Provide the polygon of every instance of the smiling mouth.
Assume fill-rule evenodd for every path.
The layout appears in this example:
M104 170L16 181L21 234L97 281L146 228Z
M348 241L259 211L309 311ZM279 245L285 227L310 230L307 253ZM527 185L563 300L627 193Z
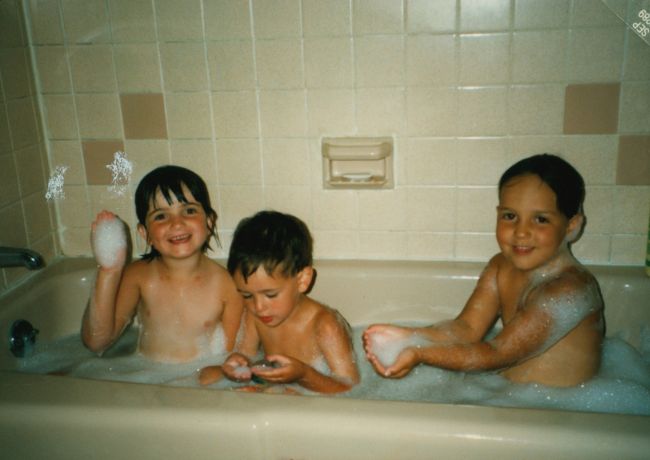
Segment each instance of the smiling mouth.
M513 250L516 254L523 255L529 254L533 251L533 247L531 246L513 246Z
M271 323L273 319L273 317L269 316L258 316L259 320L264 323L267 324Z
M191 236L190 234L183 234L185 235L180 235L169 238L169 241L173 244L179 244L184 243L190 240Z

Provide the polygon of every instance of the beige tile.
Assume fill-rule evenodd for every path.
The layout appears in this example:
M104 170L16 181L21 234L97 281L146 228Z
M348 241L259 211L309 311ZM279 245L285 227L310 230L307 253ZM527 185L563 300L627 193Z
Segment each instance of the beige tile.
M611 263L616 264L642 266L644 265L647 251L647 237L644 235L614 235L612 238L612 252Z
M87 229L69 228L59 229L61 241L62 254L68 257L85 256L90 255L90 246L88 233Z
M594 2L591 0L574 0L573 9L571 17L571 26L577 26L581 27L588 26L603 26L620 25L621 21L613 11L607 6L605 2ZM608 0L608 4L613 4L612 0Z
M133 190L144 176L156 167L171 163L171 154L169 142L166 140L125 140L125 151L129 158L133 159L133 169L131 183Z
M479 261L483 262L488 260L500 251L493 232L488 234L466 233L457 233L455 247L455 260Z
M20 2L10 1L6 1L0 4L0 48L11 47L17 47L25 45L26 41L24 36L22 20L23 16Z
M581 263L594 264L610 264L611 242L611 237L608 235L596 235L588 234L586 229L585 232L576 243L571 246L572 253L576 256Z
M176 139L188 139L211 138L212 135L209 93L200 92L202 93L180 93L168 94L166 98L167 112L169 132L169 137Z
M314 239L314 258L359 258L359 240L357 232L335 231L313 231L312 235Z
M456 199L456 191L454 187L433 187L431 188L409 188L407 193L406 216L407 229L411 231L447 232L454 231L456 215L455 205Z
M613 215L612 211L614 203L614 187L608 186L587 186L585 195L584 210L587 220L585 228L585 233L594 234L611 234L613 229Z
M412 136L453 136L457 134L458 95L454 88L445 88L409 87L407 91L407 116L408 134Z
M406 232L377 232L369 231L367 232L361 232L359 236L359 251L361 259L403 259L406 252L408 243Z
M349 134L354 131L355 123L355 96L353 90L343 89L317 89L307 91L308 118L309 124L309 135L316 136L321 134L338 135Z
M217 141L217 176L219 185L242 185L249 186L253 185L260 186L263 184L262 177L262 163L259 142L257 139L221 139Z
M264 208L264 203L263 188L255 186L220 186L219 190L221 214L220 215L220 224L222 229L234 229L241 219L249 216Z
M351 31L349 0L302 0L303 31L304 37L327 36L334 36L349 35Z
M479 34L475 35L460 35L460 84L465 85L503 84L509 81L510 54L510 39L509 34Z
M119 101L117 94L77 94L75 98L79 123L80 136L87 139L108 138L122 138L122 132Z
M275 185L271 186L265 186L265 190L266 208L294 215L304 221L307 226L311 228L311 188L304 186Z
M456 232L482 232L486 233L494 231L496 219L496 207L498 204L498 195L496 187L480 187L464 188L462 187L457 190L457 215Z
M50 215L47 202L43 199L41 194L33 194L26 197L22 200L24 211L27 233L27 237L30 244L44 238L51 233L53 229L50 219Z
M62 7L65 36L67 43L108 43L110 40L110 33L109 22L105 2L102 0L61 0Z
M565 28L569 23L570 3L565 0L515 0L515 7L514 28L519 29L560 28Z
M357 192L349 190L332 190L312 189L312 209L314 230L321 231L347 231L359 229L359 211L358 196Z
M115 73L112 52L112 47L108 45L86 45L82 46L73 46L68 48L71 73L74 88L77 93L82 92L107 92L114 91L116 87Z
M393 190L363 190L359 192L359 227L361 230L376 231L388 231L405 230L409 228L409 212L408 207L410 203L409 196L409 192L405 189L395 189Z
M232 138L253 137L257 137L259 133L258 125L257 101L255 92L251 91L226 91L212 93L214 117L214 127L217 137L223 138L234 137Z
M59 2L54 2L47 0L41 0L39 1L30 1L27 5L29 9L31 22L32 39L35 45L44 44L61 44L64 42L62 24L59 18L61 13Z
M352 41L348 38L323 38L321 39L308 39L304 41L305 71L305 83L307 88L319 88L344 87L348 88L352 86L354 81L354 71L352 53Z
M42 192L44 193L46 181L41 152L38 145L33 145L23 149L15 150L14 154L20 187L21 195L23 198L31 194Z
M153 5L149 0L109 0L109 7L110 9L113 43L133 43L154 42L156 38L155 23Z
M262 91L259 96L260 102L260 109L259 107L262 137L301 137L305 135L307 127L307 117L305 105L305 92L301 90L296 90L288 91Z
M212 0L204 2L204 9L206 32L206 37L211 40L236 39L250 39L252 35L250 20L249 0Z
M8 118L7 120L6 104L0 101L0 154L6 153L10 153L12 149L10 132Z
M74 100L72 96L64 95L46 95L42 97L44 105L44 115L49 135L49 139L74 139L78 138L78 134L75 111Z
M511 88L509 96L509 116L510 132L514 134L560 134L562 130L562 116L564 108L564 85L541 85L539 86L516 86Z
M553 30L551 31L535 31L517 32L513 34L513 61L512 80L517 83L564 82L566 73L566 56L568 33L564 30Z
M564 149L558 150L564 153L564 158L577 168L583 177L587 185L612 185L615 183L616 169L616 165L618 150L618 135L573 135L566 137L564 141L565 145Z
M470 139L459 139L457 148L458 152L456 161L458 166L458 185L473 186L479 185L488 186L493 186L497 184L501 175L513 162L508 152L508 146L504 138L472 138Z
M86 183L89 185L109 185L113 182L111 172L106 166L112 163L116 152L124 151L124 143L120 140L107 140L105 141L86 141L82 142L82 149L86 174Z
M455 238L453 233L440 233L408 232L407 243L407 258L413 260L452 260L454 255L454 240Z
M120 97L122 112L122 116L124 123L124 131L126 139L163 139L167 137L167 132L163 94L122 94Z
M0 69L2 69L2 87L5 99L19 98L28 96L32 93L31 89L32 81L31 64L28 53L27 48L5 48L0 50Z
M120 92L152 92L157 93L161 92L162 87L161 82L161 75L158 48L155 44L131 44L127 45L115 45L113 49L117 76L118 87Z
M18 181L17 172L13 154L6 154L4 155L0 155L0 208L9 205L10 203L17 202L20 198L20 189Z
M181 140L181 141L171 141L171 162L176 165L182 166L198 173L203 178L209 182L216 181L217 168L216 165L216 156L213 144L210 140Z
M627 58L625 59L623 77L624 81L633 80L647 80L650 73L650 46L632 31L628 29L627 33L629 37L626 42L626 46Z
M406 77L408 85L451 85L456 83L457 79L456 72L457 72L456 39L454 35L408 35L406 41Z
M458 91L459 134L463 136L488 136L503 135L508 132L507 101L508 92L506 87L491 87L493 88L462 89Z
M616 170L616 185L650 185L650 135L640 136L631 136L620 136L618 150L618 158Z
M404 69L405 64L404 57L405 44L402 35L394 36L372 36L360 37L354 40L356 87L402 86L405 80Z
M300 36L301 31L300 0L276 0L272 2L261 0L253 0L254 33L257 38L279 38L296 37ZM282 21L277 19L282 17Z
M398 170L403 169L405 173L404 182L409 185L455 185L457 178L457 153L458 149L457 142L452 139L408 139L405 150L397 159L404 156L404 166Z
M566 86L564 116L564 134L604 134L617 133L620 84L614 83L612 84L594 84L570 85Z
M357 124L359 132L368 135L391 135L395 133L402 134L405 129L404 123L405 119L405 93L402 87L397 87L393 88L375 88L361 89L357 90L356 107Z
M159 46L160 50L162 65L164 86L166 91L197 91L206 90L208 86L207 70L204 47L203 43L164 43Z
M201 0L187 0L183 1L173 0L157 0L155 4L159 40L164 41L172 41L195 40L203 38L203 33L201 9Z
M255 88L256 83L256 79L253 56L253 44L249 41L229 41L227 42L208 42L207 47L209 72L211 81L211 88L214 90L232 90L251 89Z
M301 43L299 39L278 39L276 40L259 40L255 42L256 64L258 83L261 88L272 89L283 89L302 88L304 82Z
M428 33L451 32L456 30L456 2L452 2L445 0L407 0L407 13L407 29L409 33Z
M622 133L628 133L632 134L641 133L650 133L650 81L644 82L624 82L621 86L620 107L621 105L619 131Z
M68 68L68 63L66 57L66 48L59 46L40 46L35 48L37 72L39 77L41 90L44 94L51 93L63 93L70 92L71 87L70 80L70 74Z
M35 102L31 97L18 99L9 100L6 105L13 148L18 149L35 144L40 142L38 122L35 111Z
M460 0L460 29L462 32L491 31L508 30L510 23L510 0L494 0L487 2L483 0Z
M398 34L403 32L403 20L402 1L386 0L352 0L353 10L353 32L355 35L374 34Z
M0 228L0 241L2 241L4 245L12 247L26 247L28 242L24 226L22 225L2 225ZM21 223L25 221L21 203L17 202L1 209L0 210L0 222L14 222Z
M307 142L303 139L268 139L262 141L262 157L264 172L264 184L273 186L288 185L309 185L310 181L310 165L309 150Z
M607 82L620 80L624 54L623 54L625 29L620 27L612 28L576 29L570 30L570 35L568 67L568 77L570 81L579 82Z
M82 158L81 144L77 141L54 140L49 142L51 162L50 171L54 170L57 166L68 166L65 176L65 185L81 185L85 184L85 175Z
M613 208L614 224L613 232L617 234L642 234L646 235L648 230L648 217L650 213L650 200L647 199L650 195L650 187L646 186L619 186L615 188Z
M57 202L58 213L60 224L63 228L76 227L85 227L89 228L91 222L93 218L90 213L90 208L85 186L75 185L65 185L63 191L66 198Z

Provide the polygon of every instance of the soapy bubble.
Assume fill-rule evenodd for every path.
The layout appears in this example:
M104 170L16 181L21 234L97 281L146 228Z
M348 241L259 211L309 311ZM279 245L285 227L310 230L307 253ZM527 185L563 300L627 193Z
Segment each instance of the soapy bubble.
M127 239L126 230L122 221L118 218L102 220L98 222L93 236L93 246L96 259L99 264L104 267L113 267L124 254L127 247Z
M106 166L112 172L112 185L108 187L110 191L120 196L126 194L133 169L133 165L127 158L125 152L117 151L114 155L114 159L112 163Z
M63 189L64 183L64 176L65 172L70 168L65 165L58 165L55 169L48 181L48 186L47 191L45 197L48 201L55 199L61 199L65 198Z

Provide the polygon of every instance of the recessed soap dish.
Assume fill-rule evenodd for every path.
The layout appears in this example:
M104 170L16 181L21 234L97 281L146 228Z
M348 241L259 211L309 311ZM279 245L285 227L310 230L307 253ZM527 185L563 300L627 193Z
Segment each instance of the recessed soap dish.
M393 188L393 169L392 165L393 139L389 137L347 137L343 138L322 138L323 171L324 185L327 188Z

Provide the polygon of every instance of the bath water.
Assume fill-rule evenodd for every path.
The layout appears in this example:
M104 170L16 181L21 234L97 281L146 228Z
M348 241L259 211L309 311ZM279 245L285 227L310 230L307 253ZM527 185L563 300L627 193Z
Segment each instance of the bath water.
M427 366L418 366L405 378L397 380L381 378L364 358L361 335L365 327L354 328L353 337L362 382L350 391L337 397L345 398L435 402L443 403L556 409L595 412L650 415L650 329L644 331L639 351L620 338L607 338L604 345L601 370L597 376L582 385L570 388L556 388L535 384L515 384L495 373L465 373L448 371ZM204 366L222 363L227 355L219 352L190 363L176 364L155 363L136 353L138 330L132 326L117 343L100 358L84 348L78 333L47 344L37 344L33 356L21 360L20 370L24 372L64 374L72 377L191 387L199 387L197 373ZM244 385L224 379L206 388L215 389L234 389Z

